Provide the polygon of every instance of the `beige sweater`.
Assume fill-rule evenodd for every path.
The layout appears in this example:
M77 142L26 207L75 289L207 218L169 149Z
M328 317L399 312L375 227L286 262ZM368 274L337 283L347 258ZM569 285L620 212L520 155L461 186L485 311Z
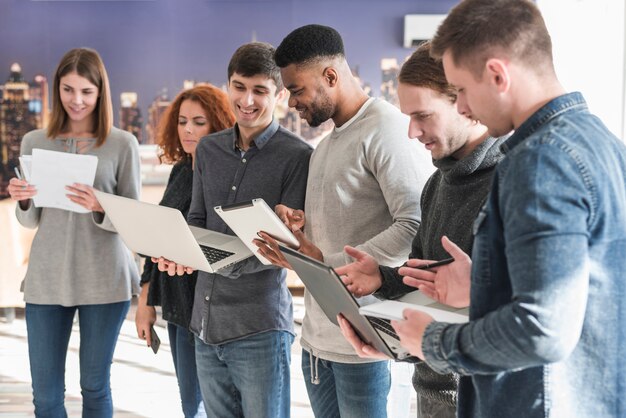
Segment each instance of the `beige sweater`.
M408 139L408 118L392 105L382 100L370 98L353 118L339 128L335 128L318 146L311 157L305 207L306 221L305 234L324 253L324 262L336 268L352 261L342 252L345 245L354 246L372 255L382 265L402 265L410 252L412 239L420 222L420 199L422 188L434 169L430 155L417 141ZM358 363L372 361L359 358L341 333L339 328L327 319L320 307L309 293L305 292L306 315L303 324L301 343L305 350L322 359L347 363Z

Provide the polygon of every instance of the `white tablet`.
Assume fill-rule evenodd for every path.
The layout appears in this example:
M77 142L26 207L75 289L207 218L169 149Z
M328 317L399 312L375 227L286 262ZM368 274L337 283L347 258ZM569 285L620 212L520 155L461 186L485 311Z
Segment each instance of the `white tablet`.
M299 242L289 229L266 203L264 200L259 198L244 202L229 205L217 206L214 209L217 213L239 238L253 253L263 264L267 265L271 264L267 259L258 253L258 248L252 241L259 238L258 232L263 231L278 240L289 245L298 248Z

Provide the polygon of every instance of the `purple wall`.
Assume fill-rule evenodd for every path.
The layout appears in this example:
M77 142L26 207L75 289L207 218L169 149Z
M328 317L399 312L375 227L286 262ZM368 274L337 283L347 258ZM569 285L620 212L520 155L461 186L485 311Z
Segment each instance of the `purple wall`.
M55 1L1 0L0 5L0 84L9 76L9 67L14 61L21 64L25 79L30 81L39 72L49 77L62 54L73 47L88 46L97 49L103 57L110 76L114 103L118 104L120 91L135 91L139 93L139 104L145 119L147 106L164 86L173 97L180 89L185 78L222 85L226 82L226 64L236 47L251 40L254 32L257 40L278 44L289 31L304 24L317 23L333 26L343 35L350 66L358 65L362 79L372 85L374 95L379 93L380 76L380 58L395 57L401 62L411 51L402 47L404 14L445 13L458 1L444 0L254 0L215 0Z

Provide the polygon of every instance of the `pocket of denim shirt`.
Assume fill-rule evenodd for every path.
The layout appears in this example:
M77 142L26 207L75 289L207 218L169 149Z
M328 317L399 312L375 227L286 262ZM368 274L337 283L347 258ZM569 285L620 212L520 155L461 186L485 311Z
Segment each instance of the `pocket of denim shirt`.
M491 283L490 253L487 221L488 217L487 204L484 204L473 224L472 229L474 237L472 256L473 267L472 270L472 283L485 285Z

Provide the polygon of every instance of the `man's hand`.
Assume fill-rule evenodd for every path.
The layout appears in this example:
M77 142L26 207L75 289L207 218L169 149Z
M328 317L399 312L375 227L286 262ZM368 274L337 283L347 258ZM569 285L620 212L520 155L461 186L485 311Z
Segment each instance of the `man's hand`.
M151 261L156 264L159 271L163 272L167 272L169 276L176 276L174 275L182 276L185 274L191 274L195 270L191 267L184 266L176 263L172 261L166 259L162 257L156 258L151 256Z
M382 286L382 276L379 270L379 264L375 259L366 253L350 246L344 246L344 252L356 260L352 263L342 266L335 269L336 273L340 276L347 289L356 296L360 297L374 293L377 290Z
M291 269L291 267L280 250L278 245L278 241L266 233L262 231L258 233L261 239L256 239L252 242L259 248L259 253L266 258L273 264L277 266ZM292 232L300 244L298 250L299 252L322 262L324 261L322 252L312 242L307 239L302 231L297 230Z
M424 356L422 348L423 335L427 326L435 320L430 315L416 310L406 309L402 312L405 320L401 321L391 321L391 324L400 338L400 342L401 346L408 350L410 354L424 360Z
M342 333L346 339L353 347L360 358L370 358L387 360L391 359L389 357L363 341L360 338L356 333L350 323L339 313L337 320L340 326Z
M441 303L458 308L469 306L470 300L471 266L471 258L445 236L442 239L443 248L456 260L450 264L427 270L418 269L417 267L424 264L423 260L413 259L407 260L407 267L403 267L399 269L399 274L405 276L403 282L407 285L416 287L427 296Z
M275 206L275 212L281 220L291 231L302 230L305 224L305 215L304 211L290 208L284 205L280 204Z
M258 248L258 253L270 261L273 265L285 268L292 269L291 265L288 262L280 250L278 245L278 241L266 233L261 231L258 234L261 239L256 239L252 241Z
M303 254L308 256L321 262L323 262L324 258L323 254L320 249L313 244L310 240L308 240L303 232L299 230L296 230L292 232L298 240L300 244L298 251Z

